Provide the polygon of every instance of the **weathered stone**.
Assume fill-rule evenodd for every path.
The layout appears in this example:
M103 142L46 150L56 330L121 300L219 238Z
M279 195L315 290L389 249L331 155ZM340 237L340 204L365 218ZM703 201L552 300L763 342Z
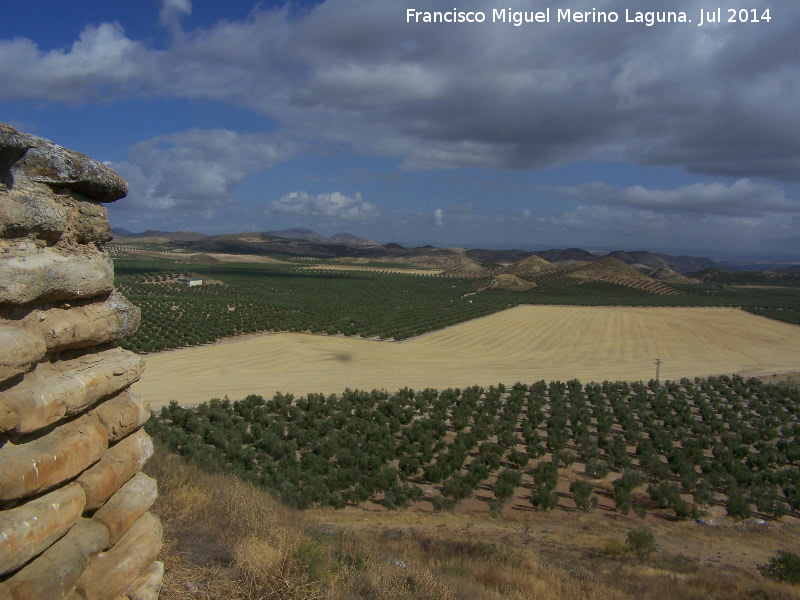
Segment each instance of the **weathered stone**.
M113 291L105 302L97 302L83 306L32 311L21 323L27 328L38 331L43 335L48 352L58 352L68 349L100 345L133 334L138 328L141 317L140 309L132 304L123 296Z
M49 189L42 191L32 190L28 193L23 193L19 190L15 189L7 193L0 191L0 237L14 237L27 235L32 233L43 239L58 239L67 227L68 208L55 200L52 193Z
M85 600L108 600L116 598L126 591L144 570L150 566L158 555L162 544L162 529L159 519L150 513L145 513L122 538L119 542L106 552L100 553L94 561L87 567L77 583L76 590Z
M93 412L108 431L110 443L114 443L138 429L149 419L151 413L149 402L144 398L130 391L126 390L117 396L100 404Z
M0 405L8 407L18 414L18 422L14 429L19 433L32 432L71 415L78 413L102 398L118 392L138 380L143 369L142 359L136 354L120 348L114 348L105 351L87 355L78 358L50 363L41 363L31 372L27 373L20 384L0 393Z
M94 510L102 505L126 482L137 472L153 454L153 444L151 439L145 431L141 429L109 448L98 463L83 473L76 481L84 488L87 497L86 510Z
M58 188L63 187L79 193L93 200L111 202L123 197L127 194L127 184L109 167L78 152L64 148L48 140L32 135L20 133L7 126L1 126L0 131L0 168L4 165L11 169L14 179L19 171L32 180Z
M80 518L73 528L62 538L31 563L16 573L2 584L5 589L6 598L14 600L60 600L69 595L82 573L88 561L107 545L108 533L102 525L89 519ZM3 591L0 591L0 598L3 598Z
M139 472L124 485L101 507L94 513L93 518L103 524L109 530L109 545L114 545L151 506L157 497L157 482L143 473Z
M1 189L11 187L13 180L10 173L11 166L21 159L30 146L26 139L25 135L18 132L14 129L7 125L0 123L0 183Z
M28 246L18 251L10 251L0 255L0 303L23 304L34 301L65 300L80 298L89 298L110 293L113 288L113 266L110 256L87 246L78 254L65 256L49 248L41 248Z
M157 494L155 481L138 471L153 452L152 442L142 428L150 412L148 402L126 390L140 375L143 361L134 354L111 346L115 340L135 332L141 319L139 310L113 291L113 263L96 245L113 239L104 202L112 202L126 194L126 184L111 169L81 154L0 124L0 399L0 465L0 600L86 600L93 598L156 600L162 580L163 564L154 562L161 545L161 527L158 519L147 513ZM94 511L92 519L80 518L87 511ZM93 561L103 548L110 550Z
M45 435L28 442L18 444L8 441L0 449L0 503L21 499L47 490L77 475L99 459L107 449L107 431L95 417L86 415L49 432Z
M0 185L0 236L7 238L21 237L31 235L44 240L57 240L63 237L80 244L107 242L114 237L107 217L107 210L101 203L89 200L79 194L66 190L55 191L46 185L32 181L24 177L18 177L12 189L6 190Z
M42 335L37 332L27 331L17 325L0 323L0 366L0 382L30 369L32 365L43 357L46 351L45 341Z
M163 562L155 561L137 577L123 595L130 600L156 600L161 590L164 570Z
M79 243L104 243L113 239L113 232L108 221L107 208L98 202L81 200L75 202L74 208L70 213L70 226L75 240Z
M18 568L45 550L65 534L75 524L82 513L85 505L85 495L82 488L77 484L73 483L10 510L0 511L0 575Z

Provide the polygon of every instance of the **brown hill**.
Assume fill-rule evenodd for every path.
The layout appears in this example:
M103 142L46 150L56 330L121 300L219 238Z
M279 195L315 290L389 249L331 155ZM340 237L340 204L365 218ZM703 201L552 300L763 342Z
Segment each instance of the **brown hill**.
M664 266L651 273L652 278L662 281L671 285L696 285L700 283L699 280L689 278L673 270L668 267Z
M660 295L675 295L680 293L676 289L645 274L615 258L605 257L595 262L570 268L566 275L570 278L587 281L606 281Z
M415 256L408 261L419 268L441 269L444 275L463 277L486 277L490 275L490 271L475 261L464 255L441 251L437 252L431 251L431 254L426 254Z
M536 255L532 255L507 267L502 272L528 279L534 278L538 275L544 272L556 269L554 265L546 260Z
M486 287L488 289L496 289L508 291L526 291L538 286L535 282L529 281L512 274L504 273L493 277Z

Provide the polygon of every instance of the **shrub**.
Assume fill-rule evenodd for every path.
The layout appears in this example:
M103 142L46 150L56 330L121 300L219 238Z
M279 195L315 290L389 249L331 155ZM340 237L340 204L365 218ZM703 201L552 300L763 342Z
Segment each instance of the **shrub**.
M629 548L623 540L617 538L614 538L604 541L602 549L602 554L609 556L620 556L628 552Z
M759 565L758 568L762 575L777 581L785 582L796 585L800 583L800 554L783 550L778 552L766 565Z
M626 544L629 549L636 554L640 561L643 561L657 549L654 536L651 532L644 530L630 530L626 537Z

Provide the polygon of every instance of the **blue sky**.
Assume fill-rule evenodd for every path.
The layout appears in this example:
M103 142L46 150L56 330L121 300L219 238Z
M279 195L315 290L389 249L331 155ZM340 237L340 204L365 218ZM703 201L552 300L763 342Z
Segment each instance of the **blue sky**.
M724 22L698 26L702 9L717 8L696 0L642 0L630 11L683 12L690 23L626 24L626 4L618 0L428 2L418 5L393 1L332 0L293 3L189 0L94 1L74 2L27 0L0 24L0 121L110 163L129 183L130 196L109 206L111 225L135 231L158 229L215 233L308 227L327 235L346 231L382 242L475 247L639 249L724 255L781 253L800 260L800 3L752 0L747 23ZM485 13L484 23L407 23L407 10L453 11ZM493 21L493 10L536 11L551 8L551 22L516 25ZM593 10L619 14L617 23L557 22L558 9Z

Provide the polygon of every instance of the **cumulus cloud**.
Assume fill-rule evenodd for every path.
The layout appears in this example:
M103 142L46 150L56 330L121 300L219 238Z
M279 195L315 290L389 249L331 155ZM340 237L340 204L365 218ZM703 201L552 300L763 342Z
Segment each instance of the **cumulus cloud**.
M92 102L100 90L104 96L133 93L228 102L270 116L295 137L323 144L346 144L364 153L400 156L409 170L466 167L531 169L583 160L630 160L641 164L674 165L696 173L800 181L800 118L795 99L800 96L800 4L784 2L779 11L766 0L753 0L749 7L759 12L774 10L771 23L698 27L694 24L648 27L622 23L601 25L555 23L515 27L511 24L433 25L404 23L406 5L397 0L369 4L354 0L326 0L300 13L258 5L245 20L225 21L175 37L165 50L127 38L119 25L107 24L87 28L70 48L43 53L32 41L22 38L0 42L0 99L26 98L78 102ZM177 27L192 8L189 0L164 0L159 19L163 25ZM703 0L675 0L668 10L683 11L697 21ZM624 13L627 5L621 0L606 0L601 10ZM512 9L543 9L544 2L512 2ZM636 10L665 10L661 3L650 0L638 4ZM476 0L464 0L459 9L491 10ZM452 5L438 0L429 3L428 10L452 10ZM575 10L592 10L596 3L580 0L570 6Z
M111 165L129 184L130 193L120 209L176 209L204 211L208 215L210 210L231 201L233 189L249 174L268 169L294 155L295 147L271 134L243 134L226 130L205 130L196 129L185 132L163 135L137 144L128 151L128 161Z
M443 226L445 213L442 209L436 209L433 213L433 218L434 224L438 227Z
M361 194L357 192L354 196L349 197L339 192L326 193L311 195L304 191L299 192L292 192L271 203L265 212L271 215L286 215L320 217L337 220L348 221L363 221L375 218L380 214L376 206L363 200Z
M98 26L87 26L68 50L40 51L35 43L25 38L0 41L0 99L10 100L29 99L70 102L83 102L100 97L114 97L141 90L151 84L153 76L160 69L159 60L163 53L148 49L144 44L127 38L120 24L105 23Z

